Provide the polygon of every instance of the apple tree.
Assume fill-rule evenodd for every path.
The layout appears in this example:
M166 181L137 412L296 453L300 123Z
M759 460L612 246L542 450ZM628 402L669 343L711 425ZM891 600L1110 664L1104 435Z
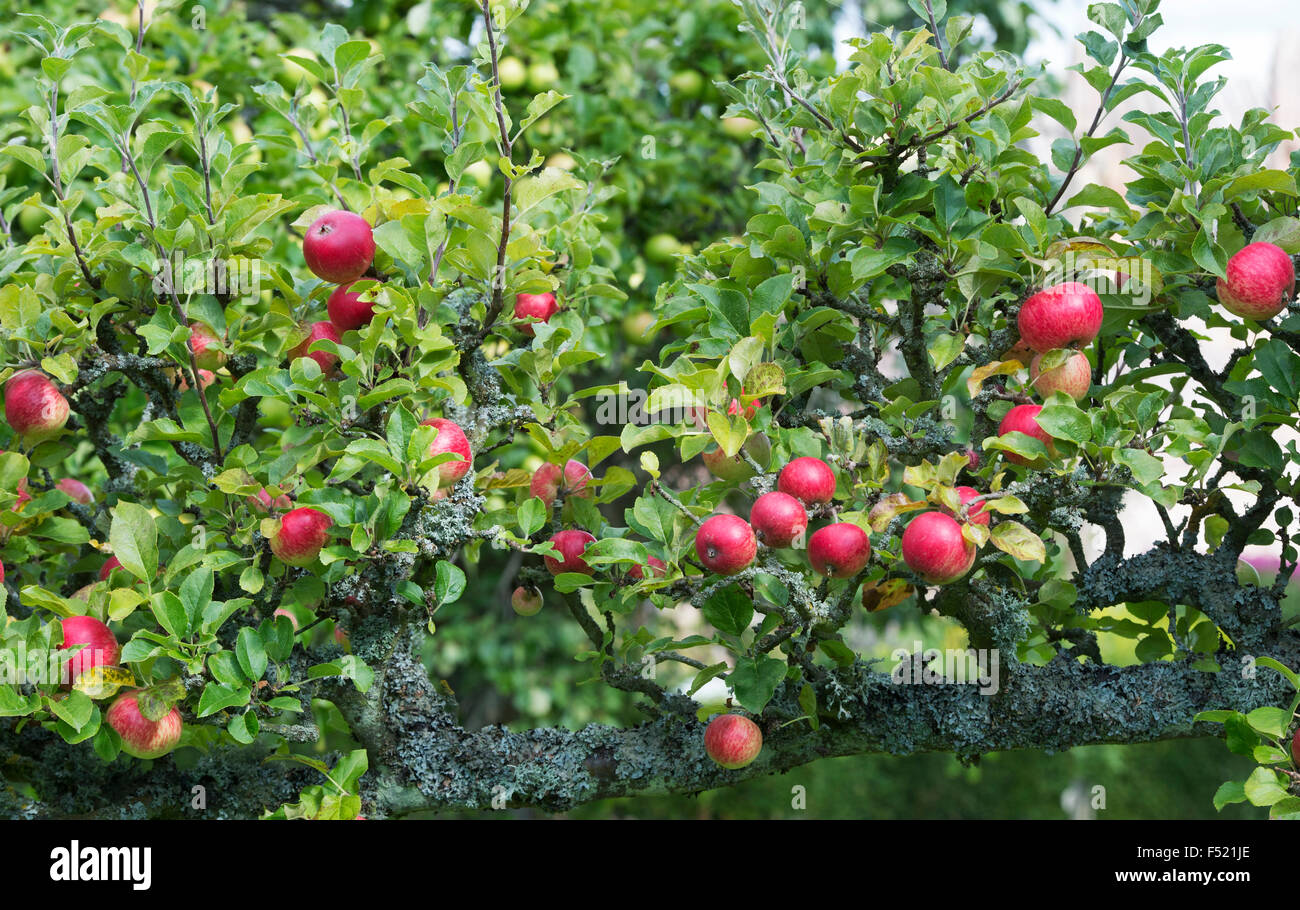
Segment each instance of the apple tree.
M31 13L17 17L13 53L28 81L0 152L0 349L5 418L0 445L0 559L3 563L0 808L9 816L386 818L454 808L563 810L604 797L707 790L836 755L946 751L971 762L984 753L1220 734L1261 768L1218 796L1296 813L1292 735L1300 645L1279 604L1298 559L1293 539L1300 319L1293 313L1299 161L1275 170L1265 160L1293 134L1255 109L1233 126L1216 116L1218 45L1158 52L1159 0L1092 4L1079 72L1097 92L1096 109L1077 113L1039 89L1041 75L1011 51L971 44L972 19L941 2L912 0L912 21L850 41L844 66L829 65L826 22L804 34L805 9L779 0L746 0L701 28L723 46L708 114L744 126L753 160L733 145L678 151L683 184L702 194L720 182L710 156L723 155L745 188L693 208L698 249L644 251L640 187L663 187L669 171L619 151L617 107L600 100L629 82L600 68L618 49L568 53L551 76L557 30L516 51L514 35L535 35L527 3L429 4L420 31L459 39L462 52L401 45L392 62L362 23L328 24L275 58L284 78L253 71L239 41L281 47L256 21L214 32L168 12L69 24ZM430 672L495 586L497 641L537 642L539 625L568 646L559 678L600 687L600 722L579 727L467 724L461 705L478 694ZM922 652L885 665L853 644L883 610L957 626L989 674L979 687L935 672ZM1090 155L1120 144L1136 177L1121 191L1080 182ZM1247 545L1279 553L1278 581L1265 585L1238 568ZM1232 339L1228 361L1212 367L1204 346L1210 336ZM624 317L643 300L652 315L627 337ZM664 104L699 103L683 77ZM1158 523L1149 545L1131 516L1150 513ZM627 136L656 135L652 116Z

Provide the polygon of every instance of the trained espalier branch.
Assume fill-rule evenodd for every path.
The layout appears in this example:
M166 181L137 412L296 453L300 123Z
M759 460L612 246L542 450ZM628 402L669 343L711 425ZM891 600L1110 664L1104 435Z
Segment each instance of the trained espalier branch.
M1085 132L1012 56L970 49L968 20L918 2L926 28L857 38L842 73L812 76L790 45L783 1L749 0L742 10L766 62L730 87L726 117L751 119L766 152L745 237L704 245L657 289L654 315L677 335L646 354L647 420L607 420L601 410L627 377L599 370L611 342L606 317L627 299L602 251L605 161L550 168L523 137L567 97L538 92L513 128L501 57L523 5L481 2L478 57L464 67L427 64L402 113L369 121L365 87L383 61L370 43L327 25L315 57L287 56L329 92L320 120L274 82L255 94L288 129L240 141L215 93L155 78L138 30L21 21L40 63L30 137L56 136L51 156L12 142L3 154L52 183L60 224L3 251L0 317L11 441L0 460L7 651L87 649L77 676L0 685L0 815L191 815L182 794L207 786L213 816L393 817L440 808L571 807L603 797L706 790L835 755L948 751L970 761L987 752L1207 735L1238 721L1277 741L1288 732L1300 641L1279 602L1295 565L1293 447L1282 450L1271 431L1294 422L1300 391L1292 257L1300 248L1296 174L1263 163L1288 133L1252 111L1238 127L1212 125L1214 84L1199 81L1223 49L1149 52L1158 2L1094 3L1081 72L1102 98ZM550 603L587 638L586 666L647 715L639 725L467 729L451 686L431 678L421 655L457 617L473 569L509 573L521 625ZM871 611L915 609L956 624L1000 661L989 685L901 684L849 642ZM1131 138L1119 128L1097 137L1104 115L1140 92L1172 105L1122 118L1156 137L1126 160L1139 177L1124 193L1096 186L1065 192L1093 150ZM260 262L269 273L264 294L187 288L169 264L174 252L204 264ZM389 157L378 137L400 123L403 138L441 136L446 190L430 193L406 147ZM120 85L59 91L80 56L109 48L127 60ZM361 749L315 758L313 698L335 707ZM1153 502L1163 539L1138 553L1124 513L1138 496ZM1253 544L1279 550L1277 582L1242 581L1241 556ZM1025 150L1046 116L1070 133L1043 163ZM1217 371L1200 348L1207 327L1229 329L1237 348ZM1300 802L1280 776L1276 794L1251 785L1239 795L1288 815ZM100 481L97 498L54 478L78 467ZM530 473L507 459L518 446L534 445L546 463ZM1106 663L1103 643L1132 641L1132 663ZM679 637L668 611L698 619L699 633ZM701 703L713 679L726 681L727 705ZM502 180L467 179L484 153ZM176 747L200 750L195 765L166 757Z

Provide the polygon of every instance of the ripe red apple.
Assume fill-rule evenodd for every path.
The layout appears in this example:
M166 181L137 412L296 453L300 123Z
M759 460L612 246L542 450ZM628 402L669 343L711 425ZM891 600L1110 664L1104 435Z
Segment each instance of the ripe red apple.
M788 463L780 472L777 483L778 490L794 497L806 505L830 502L834 496L836 485L835 474L828 464L820 458L806 457L797 457Z
M558 464L546 463L538 468L530 481L530 494L543 500L548 508L552 505L561 487L561 470ZM593 474L586 465L576 459L569 459L563 470L563 490L566 497L573 495L590 498L591 492L588 488L588 481Z
M1076 282L1065 282L1042 290L1028 298L1019 311L1018 326L1022 340L1034 351L1044 353L1053 349L1087 345L1096 337L1102 324L1103 306L1099 297L1089 286Z
M543 598L541 593L537 588L519 586L514 590L511 600L512 607L517 614L523 616L532 616L539 612L543 605Z
M528 320L519 326L521 332L527 336L531 337L535 335L534 321L545 323L558 311L559 307L554 293L532 294L521 293L516 296L514 315L517 320Z
M5 573L4 566L2 561L0 561L0 585L4 584Z
M652 578L665 576L667 567L663 561L653 556L648 556L646 565L634 565L628 572L628 577L638 580L642 580L648 576Z
M1283 311L1295 294L1295 271L1292 259L1279 247L1269 242L1257 242L1246 245L1229 259L1226 270L1227 280L1218 279L1216 285L1219 302L1232 314L1259 321L1266 320Z
M573 529L561 531L552 536L550 541L561 555L560 559L550 556L544 556L544 563L553 576L566 572L592 575L592 570L582 558L587 545L595 541L595 537L586 531Z
M205 389L212 385L216 380L216 375L212 371L205 369L199 369L198 373L201 388ZM185 369L171 375L177 375L179 387L181 391L188 391L190 387L187 379Z
M1050 456L1054 457L1056 453L1052 437L1038 425L1037 416L1042 410L1042 405L1022 404L1014 407L1005 415L998 427L998 436L1017 431L1037 439L1044 443ZM1003 453L1009 461L1015 464L1031 467L1042 467L1042 459L1028 459L1012 452L1004 451Z
M746 420L752 420L762 405L762 401L756 398L743 408ZM732 398L726 412L728 416L735 416L741 413L742 407L740 400L736 398Z
M986 502L981 502L968 512L968 519L971 524L990 525L990 513L986 510ZM963 504L967 503L983 495L977 490L968 486L959 486L955 488Z
M122 564L116 556L110 556L104 563L99 572L98 579L102 581L108 580L112 572L116 569L122 568Z
M38 370L24 370L15 374L6 382L4 390L4 406L5 418L13 429L29 446L59 435L66 423L69 415L69 406L67 400L48 377Z
M697 556L706 568L721 575L733 575L753 563L757 550L757 541L749 524L738 516L730 514L715 514L704 521L697 531L695 545Z
M174 706L159 721L150 721L141 713L138 703L141 689L119 695L105 714L105 719L111 728L122 738L122 750L139 759L156 759L170 752L180 741L183 724L179 709Z
M293 501L286 493L273 498L264 486L253 496L248 497L248 502L257 510L266 513L276 510L288 510L293 508Z
M213 371L219 369L226 362L226 354L218 348L220 342L212 330L205 324L198 322L193 322L189 326L190 330L189 345L195 359L196 366L203 370Z
M750 523L758 540L769 547L787 547L806 530L808 519L805 509L799 501L787 493L772 491L759 496L751 508Z
M322 340L327 340L337 343L341 342L341 336L338 329L330 321L316 321L309 326L309 334L302 342L290 351L289 357L290 361L303 357L309 357L317 363L323 373L329 373L338 362L338 355L332 352L321 349L309 351L308 349L316 342Z
M441 418L434 418L423 421L422 425L434 427L438 432L429 449L429 458L447 452L457 454L461 459L443 462L437 468L440 478L439 486L450 485L458 481L471 469L473 457L467 436L459 425L449 419Z
M324 513L311 507L299 507L288 512L280 519L280 528L270 540L271 551L286 564L301 567L313 562L329 539L328 529L332 526L332 519Z
M725 714L714 718L706 729L704 737L705 748L709 757L722 767L733 770L745 767L757 759L762 747L762 734L760 728L748 718L738 714Z
M1297 766L1300 766L1300 728L1298 728L1292 737L1291 752L1293 760Z
M95 667L116 665L120 655L119 645L107 625L92 616L70 616L62 619L63 643L59 646L61 651L84 645L77 653L72 655L64 671L64 682L72 682L82 673Z
M360 277L371 265L376 249L371 226L360 216L344 210L334 210L323 215L310 226L303 240L303 254L309 269L321 279L338 284L350 282Z
M94 497L90 488L80 481L72 478L64 478L57 481L56 488L68 495L70 499L83 505L91 505L94 501Z
M1080 401L1087 396L1091 386L1092 370L1087 356L1080 352L1073 352L1064 363L1040 373L1040 366L1043 354L1035 354L1030 367L1031 384L1041 396L1046 397L1057 391L1064 392L1076 401Z
M960 524L952 517L940 511L922 512L911 520L902 536L902 557L907 566L928 583L937 585L948 584L964 576L973 565L976 553L975 545L964 538Z
M367 298L372 297L373 291L351 293L348 289L353 282L335 288L327 300L327 310L330 320L340 333L360 328L373 320L375 301Z
M861 571L869 561L871 553L870 539L867 533L856 524L841 522L823 527L814 532L808 542L808 555L813 568L821 575L834 578L849 578Z

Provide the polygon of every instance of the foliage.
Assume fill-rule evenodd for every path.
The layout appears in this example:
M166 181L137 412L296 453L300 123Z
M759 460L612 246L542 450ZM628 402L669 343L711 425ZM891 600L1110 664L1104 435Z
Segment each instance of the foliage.
M1012 52L1020 39L975 40L972 17L918 0L905 24L850 41L845 67L834 67L828 21L779 0L724 5L607 3L412 5L375 21L310 27L297 15L245 20L234 7L196 27L174 11L74 25L24 13L6 65L31 77L5 91L0 174L0 376L36 367L59 383L74 412L63 435L33 445L5 435L0 471L7 651L40 654L62 643L58 618L87 613L110 622L124 645L118 672L0 686L0 711L15 749L60 737L80 760L127 765L102 711L125 685L183 706L185 752L268 754L321 775L293 801L268 785L273 816L380 817L448 807L569 806L633 792L692 792L837 754L947 750L968 761L988 751L1150 740L1242 726L1278 739L1290 728L1277 675L1240 673L1241 661L1266 652L1293 666L1300 654L1277 606L1298 558L1290 537L1296 446L1274 430L1295 425L1300 316L1251 324L1217 307L1214 281L1247 240L1268 238L1296 254L1297 168L1267 169L1265 158L1293 134L1254 109L1237 126L1218 124L1209 70L1227 56L1219 45L1154 53L1158 0L1092 4L1081 73L1100 97L1090 118L1033 89L1038 75ZM693 538L704 517L745 508L797 456L821 457L837 472L836 497L811 515L871 531L873 559L848 579L817 579L801 549L761 549L754 564L723 578L701 567ZM1042 401L1043 440L994 429L1010 407L1039 398L1014 350L1019 303L1065 274L1099 287L1106 317L1088 356L1093 385L1080 402L1058 391ZM300 237L332 208L355 210L373 225L379 253L358 288L376 296L378 318L318 348L339 357L337 371L294 353L332 292L301 264ZM895 686L856 639L878 610L934 613L970 647L1001 656L993 699L956 685ZM504 651L531 647L556 658L563 689L596 682L601 693L559 717L623 725L512 731L468 722L500 719L478 688L510 690L513 712L543 714ZM929 586L902 563L899 540L910 516L932 507L956 514L978 558L964 579ZM746 711L764 724L764 756L745 771L722 771L703 759L701 722L720 709ZM295 569L271 555L279 521L261 495L327 513L331 538L312 565ZM464 480L440 484L433 415L463 426L476 458ZM531 468L575 458L596 472L583 495L531 496ZM1074 181L1097 150L1122 143L1137 177L1123 193ZM1152 502L1167 534L1147 553L1125 555L1125 497ZM1248 543L1278 546L1284 569L1271 587L1237 581L1236 563ZM553 532L589 530L588 572L547 573ZM509 309L516 293L556 293L562 310L526 334ZM207 388L188 344L191 322L210 326L226 359ZM542 627L501 609L515 582L545 589ZM1211 369L1198 346L1207 329L1223 329L1239 344L1225 368ZM470 647L482 652L460 689L430 679ZM29 754L11 775L39 802L51 798ZM973 486L991 522L975 524L956 487ZM72 475L97 491L87 506L56 485ZM1141 95L1154 102L1100 131L1119 104ZM709 476L699 465L717 447L738 469ZM1029 144L1057 126L1067 134L1039 161ZM1087 558L1089 528L1105 536L1101 556ZM97 578L110 551L122 570Z

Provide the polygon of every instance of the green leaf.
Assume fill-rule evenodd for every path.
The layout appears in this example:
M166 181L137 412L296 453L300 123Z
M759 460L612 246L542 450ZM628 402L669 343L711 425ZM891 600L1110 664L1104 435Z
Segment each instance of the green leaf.
M152 584L158 568L157 529L153 518L148 509L135 503L121 502L114 508L109 537L115 555L125 569L148 585Z
M1005 519L993 527L990 538L993 544L1018 560L1043 562L1046 558L1046 550L1043 541L1027 527L1015 521Z
M464 592L466 585L466 575L458 566L444 560L436 562L434 592L438 606L457 601Z
M1243 782L1237 781L1227 781L1220 786L1214 795L1213 802L1216 811L1221 811L1224 805L1235 803L1245 802L1247 798Z
M253 628L245 626L240 631L237 637L235 652L240 665L248 679L255 681L260 680L265 673L268 662L263 643L259 634Z
M1288 796L1287 790L1279 780L1278 773L1269 768L1257 767L1244 784L1244 792L1250 803L1256 806L1271 806Z
M785 674L785 662L775 658L762 656L757 658L743 657L738 658L735 668L728 677L728 682L735 694L736 699L747 710L755 714L760 714L771 699Z
M705 619L719 631L739 637L748 627L753 617L753 604L751 600L737 584L731 584L714 593L703 604L702 611Z

